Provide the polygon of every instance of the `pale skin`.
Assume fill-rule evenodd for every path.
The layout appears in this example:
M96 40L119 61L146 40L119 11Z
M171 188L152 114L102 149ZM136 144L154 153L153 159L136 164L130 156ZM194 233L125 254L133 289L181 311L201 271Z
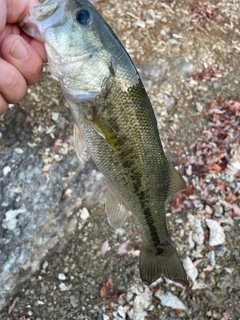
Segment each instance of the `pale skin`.
M47 56L43 44L36 40L28 36L22 32L18 25L21 20L28 14L30 8L39 4L36 0L0 0L0 115L5 113L9 104L17 103L27 95L27 87L37 82L41 75L43 67L43 63L47 61Z

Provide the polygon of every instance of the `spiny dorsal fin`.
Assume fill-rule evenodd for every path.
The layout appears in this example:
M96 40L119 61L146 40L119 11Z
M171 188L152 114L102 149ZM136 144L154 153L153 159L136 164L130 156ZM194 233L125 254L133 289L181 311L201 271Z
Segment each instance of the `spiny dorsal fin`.
M99 135L103 137L103 138L110 147L116 150L120 150L122 147L121 141L120 140L116 132L101 116L97 115L95 115L92 121L94 125L95 129L98 133Z
M117 198L113 192L109 189L107 193L107 199L105 207L105 210L107 215L108 221L111 226L116 229L121 227L129 214L129 210L126 207L126 206L121 203Z
M168 192L168 196L172 196L173 195L177 192L186 188L186 184L184 180L180 174L175 168L170 165L169 166L169 170L170 180Z
M82 156L83 153L85 149L85 145L82 134L80 130L77 126L78 125L74 124L73 130L74 146L76 153L79 159L81 160Z

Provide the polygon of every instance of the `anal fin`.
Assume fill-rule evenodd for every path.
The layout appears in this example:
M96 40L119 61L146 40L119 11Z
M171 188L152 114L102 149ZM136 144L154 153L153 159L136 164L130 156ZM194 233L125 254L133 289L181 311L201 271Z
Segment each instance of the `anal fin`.
M74 146L76 153L79 159L81 160L82 156L83 153L85 149L85 145L82 134L80 130L77 126L78 125L74 124L73 130Z
M129 215L129 211L126 206L121 203L117 198L113 192L109 189L107 193L107 199L105 207L105 209L107 216L109 224L115 229L119 228L121 227L128 216Z

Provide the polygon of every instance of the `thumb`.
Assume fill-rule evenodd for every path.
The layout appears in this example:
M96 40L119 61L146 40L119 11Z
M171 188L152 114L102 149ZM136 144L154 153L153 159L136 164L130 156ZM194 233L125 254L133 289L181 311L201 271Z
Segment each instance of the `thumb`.
M28 42L24 40L21 36L12 34L6 37L3 41L1 45L1 52L2 58L11 64L16 67L23 76L28 84L30 85L38 81L41 75L42 71L43 63L42 59L39 54Z

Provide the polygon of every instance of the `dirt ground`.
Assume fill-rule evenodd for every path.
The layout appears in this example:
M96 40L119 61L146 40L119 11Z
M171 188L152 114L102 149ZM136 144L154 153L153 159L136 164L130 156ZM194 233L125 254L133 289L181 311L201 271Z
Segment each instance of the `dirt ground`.
M131 319L135 320L176 319L204 319L235 320L240 319L240 181L239 169L240 157L240 119L239 99L240 69L240 2L236 0L203 2L179 0L175 1L145 0L125 1L109 0L99 0L94 4L116 33L138 68L148 92L158 121L160 136L170 162L180 170L188 182L189 192L171 199L166 207L171 235L188 269L189 281L187 288L183 288L163 279L158 280L150 289L140 282L138 267L139 243L141 236L133 218L129 218L122 229L115 231L108 225L104 211L103 198L96 207L83 203L89 214L81 231L76 230L65 246L59 246L45 258L39 271L19 291L11 302L16 302L10 313L7 307L1 314L1 319L31 319L35 320L56 319ZM51 77L46 66L41 82L29 90L29 95L22 105L29 114L33 109L43 127L52 114L66 109L59 87ZM230 125L224 137L219 132L224 114L225 126ZM212 156L212 149L218 159L210 166L206 158ZM212 228L208 220L217 222L217 230ZM226 136L231 130L231 139L225 144ZM219 147L225 153L224 157L218 156ZM237 109L235 113L231 110L227 109L229 105ZM63 133L66 137L71 135L71 131ZM206 139L209 129L213 134ZM211 146L215 132L217 138Z

